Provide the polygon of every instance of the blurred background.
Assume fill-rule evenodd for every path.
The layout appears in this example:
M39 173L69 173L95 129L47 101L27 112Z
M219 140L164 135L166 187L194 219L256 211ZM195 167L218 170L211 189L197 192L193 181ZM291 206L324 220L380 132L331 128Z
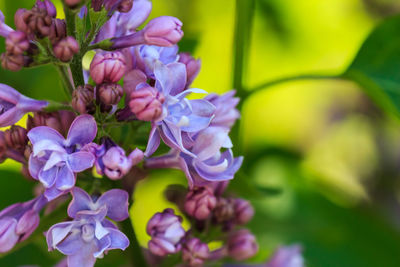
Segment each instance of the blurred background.
M320 267L396 267L400 265L400 124L398 120L379 110L355 83L335 80L283 82L253 95L244 103L240 129L241 137L240 150L246 158L242 170L229 187L235 194L249 199L256 208L256 214L249 226L260 242L260 253L251 261L263 263L278 245L297 243L303 246L306 265ZM248 88L279 78L304 74L318 74L335 75L345 70L354 58L362 43L374 27L386 17L400 12L400 3L395 0L255 0L252 32L242 33L250 38L249 53L244 74L244 84ZM232 89L234 53L235 0L153 0L153 11L150 18L162 15L176 16L183 21L185 36L181 44L181 50L191 52L202 60L202 69L193 86L212 92L221 93ZM187 184L184 176L178 171L157 172L139 184L135 194L131 217L142 246L146 245L148 238L145 232L145 224L154 213L173 206L164 199L163 190L169 183ZM49 66L13 73L0 69L0 82L8 84L32 98L64 100L56 70ZM33 183L26 180L19 172L20 166L16 163L9 161L0 166L0 208L32 198ZM61 258L58 252L48 253L44 238L12 254L0 259L0 266L15 266L26 265L51 266ZM13 25L13 15L18 8L33 6L34 0L3 1L0 6L9 25ZM109 254L114 256L98 261L98 266L116 266L119 253L114 251ZM4 52L4 42L0 41L0 50ZM54 1L58 6L62 17L60 2Z

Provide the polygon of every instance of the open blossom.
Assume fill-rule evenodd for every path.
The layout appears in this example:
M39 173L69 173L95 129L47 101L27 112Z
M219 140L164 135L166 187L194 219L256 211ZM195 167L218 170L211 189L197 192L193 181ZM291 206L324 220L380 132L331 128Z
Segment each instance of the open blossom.
M181 226L182 218L174 214L174 211L171 209L165 209L162 213L158 212L150 219L147 225L146 232L152 237L148 244L150 252L156 255L161 256L165 256L169 254L173 254L178 252L181 248L181 241L185 234L185 230Z
M42 195L27 202L14 204L6 208L0 212L0 253L6 252L13 248L17 243L25 240L32 234L39 224L39 212L48 201Z
M40 101L29 98L21 94L17 91L9 86L4 84L0 84L0 127L5 127L11 125L15 123L23 117L23 115L29 112L39 111L47 106L49 104L45 101Z
M238 118L240 118L240 114L236 107L240 100L239 98L234 96L236 92L233 90L222 95L212 94L207 95L205 98L207 100L215 106L216 108L214 115L215 115L211 123L211 125L215 126L224 127L230 130Z
M96 201L82 189L75 187L71 192L73 199L69 205L68 210L68 214L73 220L56 224L49 229L46 236L49 249L51 250L56 249L68 256L68 267L90 267L95 265L96 258L102 258L104 253L112 249L118 249L125 250L129 245L129 239L109 220L105 216L115 221L122 221L129 217L128 208L128 201L129 197L126 191L118 189L113 189L105 192Z
M74 187L76 178L75 174L93 166L95 158L91 152L81 151L83 146L92 142L96 135L97 131L97 126L93 117L89 115L80 115L72 123L66 139L58 132L52 128L44 126L36 127L29 131L28 137L32 144L33 151L29 159L29 171L32 177L40 181L46 189L44 194L48 200L52 200L67 191Z
M201 64L201 60L199 59L195 59L188 53L180 53L179 56L179 62L185 64L187 73L187 81L186 88L188 88L192 83L199 73L200 72Z

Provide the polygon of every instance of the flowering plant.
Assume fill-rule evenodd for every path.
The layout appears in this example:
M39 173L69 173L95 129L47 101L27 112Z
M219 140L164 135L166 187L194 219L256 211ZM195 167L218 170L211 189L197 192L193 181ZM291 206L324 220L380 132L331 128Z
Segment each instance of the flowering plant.
M216 262L226 258L241 261L251 258L259 251L256 239L244 226L253 218L254 210L250 202L226 193L226 187L242 165L243 157L234 155L229 132L241 114L236 107L240 101L233 90L222 95L208 94L206 90L190 87L200 70L201 61L186 53L180 53L177 44L183 36L181 21L175 17L163 16L150 20L142 29L138 30L150 14L152 3L147 0L63 0L65 19L59 19L54 4L49 0L37 0L32 9L19 9L15 15L15 30L4 23L4 16L0 13L0 35L5 38L6 50L1 56L2 67L12 71L52 63L58 70L69 102L61 103L49 100L33 100L7 85L0 83L0 126L10 128L0 134L0 159L11 158L21 163L25 176L38 182L37 196L28 202L15 204L0 212L0 253L6 253L30 237L40 225L40 213L45 206L48 213L63 208L69 219L57 222L48 229L44 229L49 251L57 250L67 257L62 263L72 267L91 267L112 249L128 250L135 266L160 265L174 255L179 255L176 265L181 262L189 266L201 266L207 262ZM182 170L187 179L187 187L170 192L179 209L190 221L191 227L187 230L182 225L182 218L171 208L155 214L147 224L147 233L151 238L146 249L138 246L132 227L126 223L132 193L136 184L155 168L174 168ZM88 70L82 69L82 59L88 51L96 52ZM29 112L26 128L14 124ZM209 249L208 242L221 239L222 245L216 249ZM120 127L123 135L117 136L111 132L112 127ZM303 264L297 250L293 253L299 267ZM192 94L200 94L199 98L188 98ZM287 266L281 262L270 266ZM67 210L62 204L69 202Z

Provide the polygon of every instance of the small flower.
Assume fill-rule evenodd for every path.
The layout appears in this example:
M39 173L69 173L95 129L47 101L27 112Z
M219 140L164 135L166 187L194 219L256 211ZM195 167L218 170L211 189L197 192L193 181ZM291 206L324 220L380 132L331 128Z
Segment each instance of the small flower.
M40 181L46 189L44 194L48 200L54 199L74 187L76 178L75 174L93 166L95 159L92 153L80 150L87 144L91 143L95 137L97 132L97 126L93 117L89 115L79 115L71 125L66 139L58 132L50 127L42 126L36 127L29 131L28 137L32 144L33 152L29 159L29 171L32 177Z
M183 35L183 31L181 30L182 22L178 19L174 17L168 16L162 16L151 20L145 27L142 31L144 36L145 43L149 45L166 46L170 46L174 45L182 39Z
M208 218L215 207L217 203L217 200L210 188L204 187L200 187L192 190L187 194L184 207L186 212L191 216L199 220L204 220Z
M118 52L101 52L96 54L91 63L90 68L90 75L96 84L100 84L105 82L114 83L118 82L123 76L126 70L126 66L125 59L122 53L117 51Z
M195 59L188 53L180 53L179 56L179 62L185 64L186 68L187 76L187 83L185 87L188 88L190 88L189 87L197 76L200 71L201 65L201 60L199 59Z
M236 107L240 100L238 97L234 97L235 91L233 90L222 95L212 94L207 95L205 98L207 100L211 103L216 107L213 120L211 121L211 125L220 127L224 127L230 130L238 118L240 118L240 114Z
M124 220L129 216L128 211L128 202L129 196L125 191L118 189L113 189L106 192L95 201L82 189L75 187L71 192L73 199L69 205L68 210L68 215L75 220L59 223L51 227L47 233L46 238L50 250L56 249L68 256L68 267L90 267L95 265L96 258L102 258L104 253L112 249L118 249L125 250L129 245L129 240L111 221L105 218L106 216L115 221L120 221Z
M114 83L103 83L97 87L97 91L99 98L100 102L105 105L117 105L122 97L124 92L122 87L118 84Z
M17 243L25 240L32 234L39 224L39 212L48 201L41 195L41 196L27 202L14 204L6 208L0 212L0 252L3 253L8 251L12 249Z
M67 62L71 60L75 54L79 53L79 45L77 41L72 37L71 36L67 36L67 37L59 41L53 48L53 52L55 57L59 59L63 62Z
M10 33L14 31L13 29L6 24L5 23L5 19L4 14L3 14L0 9L0 36L7 38Z
M13 54L23 54L29 47L29 42L25 33L20 31L12 31L8 36L6 40L6 49L8 53Z
M266 267L303 267L304 265L304 260L301 253L302 249L299 245L293 245L289 246L283 246L278 248L274 253L267 263Z
M185 230L181 226L182 218L174 214L174 211L171 209L166 209L161 213L156 213L149 221L146 228L147 234L151 235L151 239L148 244L150 252L156 255L161 256L165 256L169 254L173 254L178 252L181 248L181 241L185 234Z
M182 255L183 261L187 263L189 266L194 267L199 266L203 266L204 262L208 259L209 255L209 249L207 245L208 244L203 243L197 238L192 238L190 239L184 243L182 250Z
M128 173L132 167L137 164L142 160L144 156L142 151L136 148L135 150L130 153L128 157L126 156L125 152L122 148L118 146L110 139L104 139L102 145L93 147L96 158L96 162L95 162L97 173L101 175L105 174L108 177L113 180L120 179Z
M0 127L4 127L9 126L15 123L22 118L25 113L31 112L38 111L46 107L49 104L45 101L40 101L29 98L21 94L17 91L9 86L4 84L0 84Z
M228 247L228 253L230 257L237 261L242 261L250 258L254 256L258 251L258 245L254 236L246 229L242 229L230 235L228 242L227 249Z
M144 84L144 86L140 87L136 90L131 93L130 97L129 106L132 112L139 120L148 121L157 121L163 113L163 104L165 100L163 94L154 88Z
M235 218L235 222L242 225L247 223L253 218L254 214L254 209L250 203L249 201L242 199L238 199L240 198L234 200L234 208Z

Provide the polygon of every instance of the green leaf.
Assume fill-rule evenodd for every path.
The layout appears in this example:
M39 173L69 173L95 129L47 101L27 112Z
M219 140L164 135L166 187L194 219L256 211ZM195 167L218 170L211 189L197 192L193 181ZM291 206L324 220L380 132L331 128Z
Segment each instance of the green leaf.
M107 10L103 8L101 11L97 12L92 9L89 9L89 14L91 25L95 30L97 32L107 21L109 19Z
M343 77L354 81L364 88L369 95L383 108L388 111L393 112L399 116L400 114L400 16L395 16L385 20L375 28L363 44L355 59L349 68L343 75Z

